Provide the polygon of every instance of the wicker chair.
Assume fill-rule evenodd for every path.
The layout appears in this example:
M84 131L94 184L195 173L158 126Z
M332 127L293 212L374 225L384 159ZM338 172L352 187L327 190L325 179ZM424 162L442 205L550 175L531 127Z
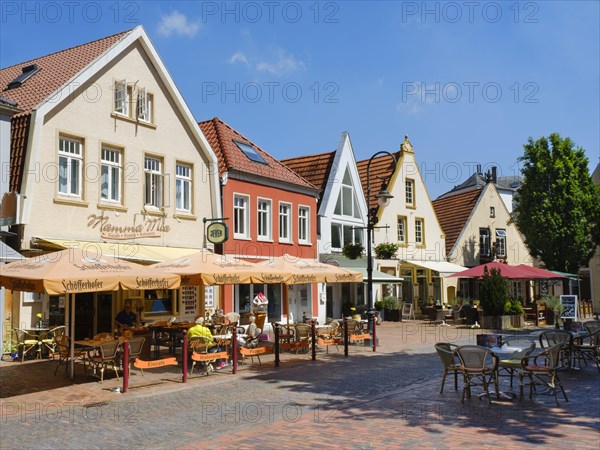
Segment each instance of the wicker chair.
M65 364L65 372L68 368L71 357L70 338L66 335L63 334L55 337L56 347L59 356L59 360L55 370L55 376L57 371L61 364ZM73 356L73 362L79 360L84 363L84 370L87 374L86 357L86 352L76 349L75 348Z
M446 377L448 373L454 373L454 378L455 390L458 390L458 374L462 372L460 362L457 358L456 350L458 346L448 343L443 342L435 344L436 350L444 366L444 371L441 386L440 393L443 393Z
M191 338L190 337L189 342L188 349L193 356L194 353L207 355L211 349L216 347L212 339L202 336L195 336ZM211 372L214 372L214 367L212 363L217 359L216 357L214 361L208 361L203 364L204 373L207 375ZM194 368L196 364L196 359L195 361L192 356L192 364L190 370L190 376L193 372Z
M36 353L36 359L41 358L41 348L42 342L38 340L37 336L24 330L19 329L15 329L14 333L16 337L16 341L18 346L19 355L21 356L21 362L23 362L27 354L33 350L33 353Z
M115 373L117 380L119 380L118 370L119 364L119 342L116 338L112 340L104 342L99 345L97 354L91 355L89 357L89 362L95 370L99 368L100 372L101 383L103 383L104 370L110 365Z
M471 387L478 386L482 386L484 390L484 394L488 399L491 406L491 396L489 392L489 385L494 381L496 393L498 396L497 359L487 347L471 345L457 347L456 352L461 363L460 367L464 380L464 384L461 401L464 403L465 393L470 399L471 393Z
M573 344L573 359L578 361L580 366L580 361L583 360L587 367L587 360L592 360L596 365L600 373L600 327L591 333L586 337L582 338L580 342ZM592 326L587 331L595 329Z
M557 373L561 360L561 352L564 346L560 343L547 349L540 354L527 356L522 359L522 367L519 372L520 384L520 400L523 400L524 379L529 378L530 396L531 400L536 385L542 385L550 389L554 396L557 405L559 405L557 393L557 386L559 387L566 401L568 402L567 396ZM533 360L532 365L529 361Z
M498 365L498 371L503 370L509 374L510 378L510 383L511 389L513 386L513 379L515 371L522 367L521 364L522 358L530 355L534 351L536 346L535 342L531 342L527 348L525 348L521 351L513 353L510 359L503 359L499 360ZM510 345L508 340L505 345Z
M561 344L560 360L563 367L571 367L571 355L573 347L573 337L570 332L562 330L547 330L540 334L539 339L541 349L548 349L557 345Z
M129 359L128 364L133 360L133 361L140 356L145 342L145 337L139 336L133 338L129 340ZM144 375L142 367L140 369L142 375Z

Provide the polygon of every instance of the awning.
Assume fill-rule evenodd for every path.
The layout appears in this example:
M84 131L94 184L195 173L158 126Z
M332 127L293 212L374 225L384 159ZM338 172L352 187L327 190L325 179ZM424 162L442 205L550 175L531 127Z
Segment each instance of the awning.
M85 241L69 239L39 238L35 238L34 244L38 248L45 250L61 250L73 247L80 248L84 248L91 253L95 252L116 257L125 260L143 263L155 263L183 257L199 251L200 249L196 248L174 247L145 245L134 243Z
M577 274L570 273L558 271L550 271L552 272L559 275L569 278L573 280L579 280L579 275Z
M407 263L416 266L439 272L441 276L446 276L460 271L467 270L467 268L456 264L445 261L431 261L409 260L403 260L402 263Z
M366 265L367 263L365 258L360 258L353 260L337 254L320 254L320 261L326 263L335 263L341 267L357 271L363 273L363 281L367 283L367 272ZM387 284L402 283L404 278L391 275L375 269L373 269L372 276L372 281L375 283L383 283Z
M26 259L22 255L12 248L4 243L5 242L0 241L0 262L12 262L21 260Z

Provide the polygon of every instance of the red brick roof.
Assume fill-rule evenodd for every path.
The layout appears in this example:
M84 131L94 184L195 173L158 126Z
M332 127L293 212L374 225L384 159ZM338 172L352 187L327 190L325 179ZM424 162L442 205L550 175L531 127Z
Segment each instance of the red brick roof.
M281 160L281 162L315 186L320 189L320 193L323 193L330 176L330 172L332 167L336 152L332 152L303 156Z
M25 111L13 117L11 127L11 172L10 187L11 191L19 191L22 178L22 167L24 160L30 124L30 116L33 109L105 52L132 30L124 32L34 59L8 67L0 69L0 93L3 97L15 101L18 108ZM18 87L9 89L7 85L22 73L22 68L36 63L40 70Z
M316 190L313 185L253 143L248 139L218 118L198 123L201 129L218 159L220 174L233 170L268 179ZM252 146L257 153L265 160L266 164L261 163L250 160L233 140Z
M452 249L465 225L483 190L479 188L451 195L448 195L437 199L432 202L433 206L441 227L445 234L446 254L449 255Z
M358 171L365 196L367 196L367 168L370 160L371 162L369 170L370 177L371 197L369 200L368 208L378 208L377 195L381 190L383 183L388 184L392 175L393 161L389 155L383 155L372 159L357 162ZM398 163L400 160L401 152L392 153Z

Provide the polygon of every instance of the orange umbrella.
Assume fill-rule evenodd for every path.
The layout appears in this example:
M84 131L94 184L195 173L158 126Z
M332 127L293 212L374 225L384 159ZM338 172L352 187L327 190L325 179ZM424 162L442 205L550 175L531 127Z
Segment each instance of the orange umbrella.
M206 250L203 250L187 256L155 264L150 267L175 273L181 276L183 285L214 285L268 283L274 284L283 283L289 274L276 268L266 268L231 256L215 254Z
M112 291L121 289L177 289L180 285L180 277L174 274L156 270L150 267L128 262L111 256L97 255L81 249L73 248L6 264L0 272L0 284L12 290L43 293L54 295L89 292Z
M287 255L280 257L276 257L263 262L257 263L257 266L271 269L275 269L288 274L282 283L289 284L303 284L331 282L348 282L363 283L363 277L362 273L332 265L323 263L310 259L302 259Z

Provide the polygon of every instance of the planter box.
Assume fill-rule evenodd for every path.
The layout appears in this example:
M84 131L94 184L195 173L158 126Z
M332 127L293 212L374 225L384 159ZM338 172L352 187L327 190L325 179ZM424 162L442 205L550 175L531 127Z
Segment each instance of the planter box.
M500 316L481 316L482 323L480 324L482 328L487 329L500 329L498 330L506 329L512 327L511 322L511 316L507 315Z
M523 314L518 314L514 315L509 315L511 324L512 329L513 328L523 328L525 323Z
M397 322L401 321L401 310L393 310L385 309L384 312L383 316L385 321L392 321Z

